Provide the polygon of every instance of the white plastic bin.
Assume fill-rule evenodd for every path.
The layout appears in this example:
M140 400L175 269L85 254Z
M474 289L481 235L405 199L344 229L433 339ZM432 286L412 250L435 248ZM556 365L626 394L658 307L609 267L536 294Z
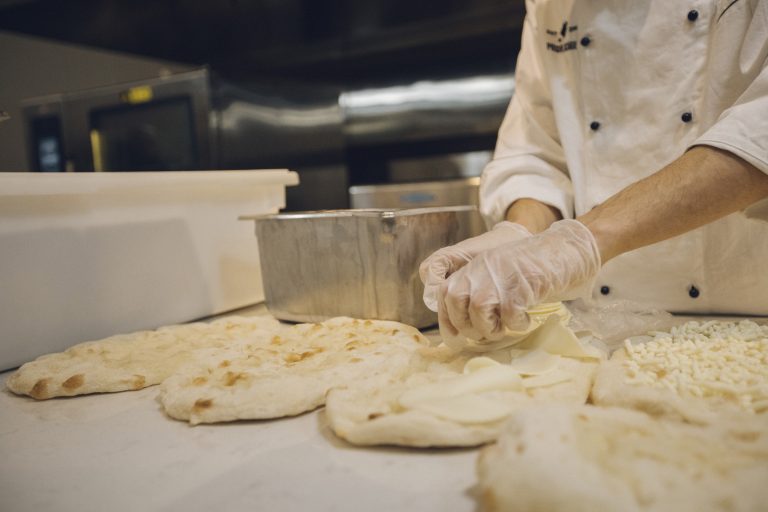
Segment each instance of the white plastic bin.
M0 173L0 369L12 368L43 353L62 350L78 342L167 324L187 321L257 303L264 299L257 247L251 224L238 221L240 214L275 213L285 205L285 187L299 183L297 173L285 170L263 170L255 171L224 171L48 174L38 173Z

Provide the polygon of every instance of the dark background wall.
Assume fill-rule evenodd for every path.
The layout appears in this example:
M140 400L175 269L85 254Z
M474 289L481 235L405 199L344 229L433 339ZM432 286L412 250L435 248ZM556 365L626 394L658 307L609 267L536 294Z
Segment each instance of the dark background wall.
M205 65L229 79L254 80L275 77L349 85L380 82L412 76L430 76L512 69L517 51L524 8L523 0L443 0L439 2L415 2L411 0L32 0L0 0L0 30L8 30L112 50L194 65Z

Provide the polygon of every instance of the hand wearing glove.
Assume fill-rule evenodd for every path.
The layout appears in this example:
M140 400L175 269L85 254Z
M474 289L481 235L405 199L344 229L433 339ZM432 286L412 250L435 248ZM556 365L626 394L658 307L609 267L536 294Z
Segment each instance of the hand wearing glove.
M574 299L589 294L601 265L600 254L594 237L586 226L575 220L562 220L552 224L550 228L536 235L502 245L478 255L444 282L439 291L439 327L443 339L465 337L476 340L485 339L493 341L502 338L506 328L516 331L524 330L528 324L527 308L541 303Z
M531 236L530 232L523 226L512 222L504 221L495 225L492 230L476 237L465 240L454 245L442 248L432 254L421 263L419 270L420 277L425 286L423 297L424 302L431 311L438 311L438 294L440 287L449 276L464 266L480 253L510 242Z

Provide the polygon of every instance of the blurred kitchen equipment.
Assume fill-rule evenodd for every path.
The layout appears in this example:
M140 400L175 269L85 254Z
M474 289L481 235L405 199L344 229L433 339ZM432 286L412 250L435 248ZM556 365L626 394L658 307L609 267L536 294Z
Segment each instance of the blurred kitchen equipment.
M497 131L515 86L512 73L483 74L352 88L274 82L232 83L202 69L135 82L29 99L24 102L29 158L33 170L46 172L290 168L299 173L301 185L288 191L288 208L296 211L349 207L348 186L454 179L477 176L490 158Z
M22 104L27 123L28 149L32 170L45 172L80 171L133 171L194 170L210 167L212 146L209 132L210 87L206 69L165 76L142 81L29 99Z
M6 111L0 110L0 122L5 121L10 119L10 116Z
M342 121L337 88L276 83L234 84L212 75L206 68L139 81L30 99L24 102L29 160L33 171L55 172L72 171L163 171L219 169L290 168L301 175L302 186L288 192L290 202L305 208L326 208L346 206L348 202L348 181L344 164Z
M266 302L269 311L278 319L301 322L314 322L337 316L392 320L403 322L421 328L435 324L438 316L426 308L422 299L423 287L417 271L421 261L436 250L469 237L478 212L474 206L409 209L376 209L289 213L275 215L240 217L255 220Z
M479 196L478 191L480 180L479 176L465 179L422 182L372 185L359 185L350 187L351 208L419 208L441 206L479 205ZM472 216L470 236L477 236L485 231L485 227L480 216Z
M297 184L297 174L284 170L250 171L43 174L35 173L0 173L0 284L0 370L11 368L40 355L64 349L77 342L209 316L259 302L264 298L257 252L257 242L248 226L236 220L243 211L275 213L285 205L285 187Z
M441 139L457 136L495 134L514 89L514 77L510 74L470 76L438 80L424 80L411 83L346 91L341 94L339 101L344 113L346 138L351 146L379 145L384 143Z
M498 129L514 89L514 76L508 73L468 76L437 80L422 80L411 83L344 91L339 100L344 115L344 133L347 146L347 163L352 185L444 180L479 175L484 165L490 160Z

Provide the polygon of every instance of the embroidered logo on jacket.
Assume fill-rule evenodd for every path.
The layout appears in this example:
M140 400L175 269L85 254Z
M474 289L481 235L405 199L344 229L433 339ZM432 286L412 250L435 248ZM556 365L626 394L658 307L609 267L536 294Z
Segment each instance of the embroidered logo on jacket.
M557 38L556 42L549 41L546 45L547 50L558 53L577 49L577 42L575 39L571 41L565 41L567 35L578 30L578 25L569 26L568 21L564 21L559 31L547 29L546 32L550 39Z

